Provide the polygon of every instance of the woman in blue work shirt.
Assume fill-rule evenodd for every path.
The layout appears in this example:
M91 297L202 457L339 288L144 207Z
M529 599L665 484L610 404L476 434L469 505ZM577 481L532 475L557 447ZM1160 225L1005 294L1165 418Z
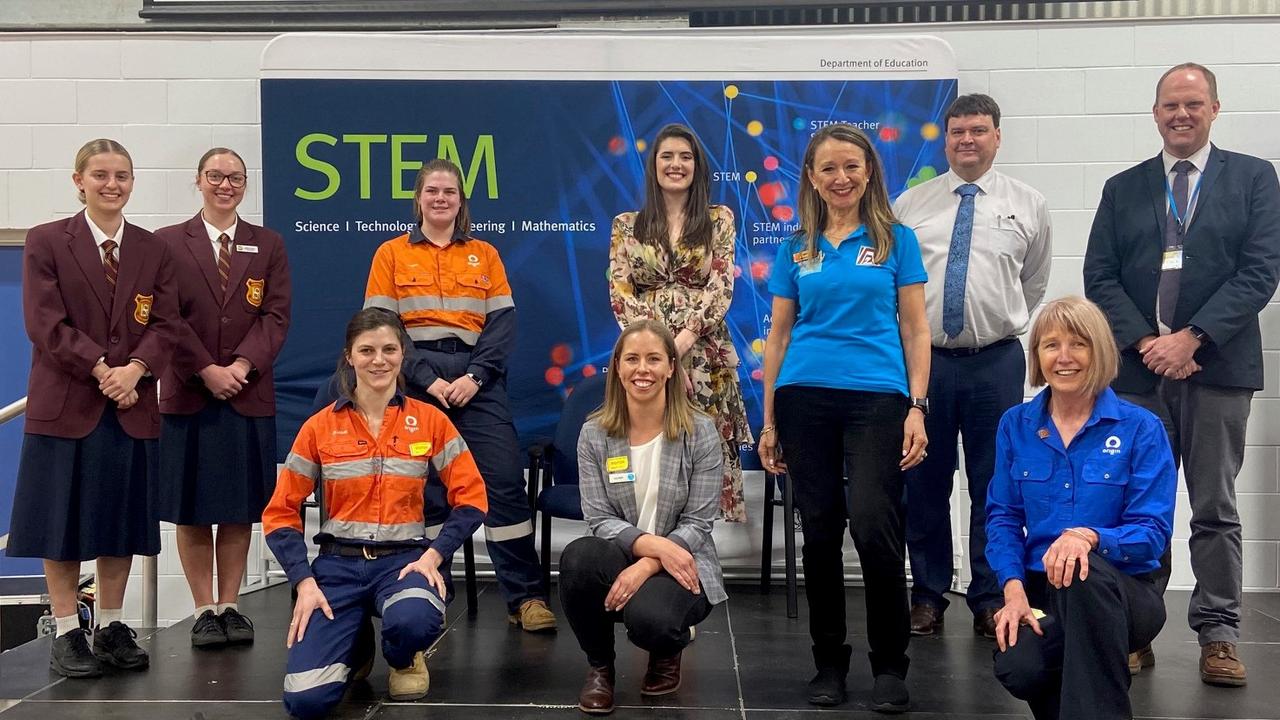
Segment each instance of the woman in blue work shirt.
M1151 575L1170 540L1177 474L1166 432L1154 413L1118 398L1108 385L1117 375L1118 351L1104 314L1091 302L1077 296L1051 301L1039 314L1030 334L1030 384L1048 387L1032 400L1009 410L1001 420L996 443L996 464L987 499L987 557L1003 588L1005 605L996 613L995 674L1014 696L1028 701L1035 718L1130 718L1128 653L1148 645L1165 623L1165 608Z
M847 643L842 545L847 520L865 580L870 664L875 680L871 705L880 712L904 712L910 703L906 686L909 607L905 580L903 472L924 457L930 344L924 297L925 272L914 232L896 221L889 204L881 162L865 133L843 122L815 132L805 153L799 199L800 231L780 247L771 275L772 323L764 355L764 422L757 447L767 472L789 472L803 526L805 588L816 673L806 689L809 703L833 706L844 701L851 648Z

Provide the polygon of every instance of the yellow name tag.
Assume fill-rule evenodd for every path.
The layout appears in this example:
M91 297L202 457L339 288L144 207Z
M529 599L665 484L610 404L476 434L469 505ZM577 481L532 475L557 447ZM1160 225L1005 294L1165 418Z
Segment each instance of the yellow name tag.
M611 473L624 471L628 469L629 465L629 460L627 456L616 456L607 459L607 471Z
M813 253L807 249L793 254L792 259L793 263L801 263L813 259Z
M422 441L409 444L410 456L417 457L428 455L430 453L432 446L431 442L427 441Z
M1037 608L1032 608L1033 615L1036 620L1040 620L1046 618L1046 613L1041 610Z

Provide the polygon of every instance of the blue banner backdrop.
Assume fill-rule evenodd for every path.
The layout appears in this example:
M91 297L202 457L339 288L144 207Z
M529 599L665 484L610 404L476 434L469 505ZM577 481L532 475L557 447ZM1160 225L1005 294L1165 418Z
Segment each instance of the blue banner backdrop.
M728 323L743 360L740 375L752 425L759 425L761 352L770 319L766 283L778 243L796 229L794 202L804 148L814 130L833 121L854 122L873 138L883 158L890 195L946 170L940 117L956 93L956 79L777 81L339 80L266 78L261 84L265 223L285 236L293 271L293 327L277 365L279 451L283 457L310 408L316 388L335 368L347 319L361 307L371 256L381 242L406 232L412 222L412 185L420 162L437 156L455 159L465 174L476 236L492 242L502 255L512 285L519 318L518 344L509 362L512 405L522 439L551 434L565 395L584 376L602 370L618 331L609 307L607 281L609 230L614 214L639 207L647 145L662 125L677 121L691 126L708 149L713 176L712 199L731 208L737 220L736 288Z

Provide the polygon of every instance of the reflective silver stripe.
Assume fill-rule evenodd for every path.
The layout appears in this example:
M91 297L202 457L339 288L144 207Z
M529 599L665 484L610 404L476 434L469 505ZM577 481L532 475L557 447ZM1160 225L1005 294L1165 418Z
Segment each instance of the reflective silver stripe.
M320 466L313 462L301 456L291 452L287 456L284 466L286 469L314 480L320 476Z
M434 326L428 327L412 327L407 329L412 340L416 341L433 340L456 338L469 345L473 345L479 340L479 333L456 328L449 328Z
M339 480L357 478L371 475L375 473L375 465L373 459L356 460L324 464L321 468L322 475L325 480Z
M345 682L350 671L347 665L340 663L336 663L327 666L297 673L286 674L283 685L284 693L297 693L309 690L328 684Z
M407 541L425 538L424 523L383 524L330 519L323 521L321 530L338 538L377 542Z
M443 471L454 459L467 450L467 446L461 436L457 436L444 445L436 455L432 457L431 462L438 471Z
M383 472L387 474L391 474L408 477L425 477L429 467L426 460L410 460L395 458L390 458L383 461Z
M400 305L396 299L386 296L369 296L365 301L364 308L375 307L379 307L398 313L400 312Z
M424 599L431 603L442 615L446 612L445 604L437 596L426 589L422 588L409 588L395 593L387 599L383 606L382 611L385 615L386 610L392 605L402 600L414 598Z
M480 315L486 314L486 301L483 299L464 297L446 297L442 299L443 309L448 310L471 312Z
M426 527L425 534L428 539L435 540L439 535L443 527L443 523L431 525Z
M533 527L531 521L527 520L517 524L498 527L485 527L485 536L488 541L500 542L529 536L533 534Z
M439 296L427 295L422 296L406 296L399 301L399 311L403 312L445 309Z
M502 295L488 298L486 302L486 313L515 306L511 295Z

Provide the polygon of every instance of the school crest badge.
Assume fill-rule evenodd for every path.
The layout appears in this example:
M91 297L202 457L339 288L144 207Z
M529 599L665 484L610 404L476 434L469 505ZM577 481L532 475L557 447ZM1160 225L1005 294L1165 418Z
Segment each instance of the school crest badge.
M142 325L148 325L154 295L149 295L137 294L135 297L135 307L133 317L136 322Z
M255 307L260 307L263 300L265 285L265 279L250 279L246 280L246 299L249 304Z

